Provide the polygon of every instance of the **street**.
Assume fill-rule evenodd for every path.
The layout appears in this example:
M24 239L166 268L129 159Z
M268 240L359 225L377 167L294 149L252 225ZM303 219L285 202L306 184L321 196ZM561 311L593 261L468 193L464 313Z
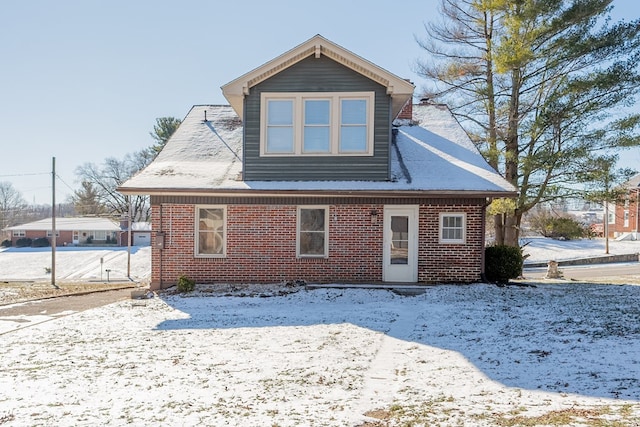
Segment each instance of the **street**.
M563 274L563 279L569 280L602 281L602 279L611 279L617 283L640 284L640 262L632 263L594 264L589 265L567 266L560 266L559 269ZM547 267L525 268L523 274L526 280L538 279L543 279L547 271Z

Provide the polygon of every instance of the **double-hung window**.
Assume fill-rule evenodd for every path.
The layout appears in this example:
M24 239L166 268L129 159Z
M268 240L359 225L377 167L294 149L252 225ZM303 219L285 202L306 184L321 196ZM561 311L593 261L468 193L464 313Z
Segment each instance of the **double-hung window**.
M311 207L298 207L297 253L298 257L317 257L319 258L328 256L328 217L329 211L328 207L320 207L315 206Z
M463 213L442 213L440 216L440 243L465 243L466 215Z
M261 156L285 156L289 155L300 156L327 155L360 156L373 156L373 117L375 97L374 92L313 92L291 93L265 93L261 93Z
M302 153L330 153L331 147L331 100L327 99L304 99L303 105L304 126L302 144Z
M340 126L339 151L342 153L361 153L367 151L367 103L365 99L341 99L340 116L341 117Z
M196 257L224 257L226 254L226 208L221 206L196 206L196 226L195 253Z
M268 153L275 154L288 154L293 153L294 147L293 106L295 102L291 99L272 99L267 101L266 130L266 145L265 149Z

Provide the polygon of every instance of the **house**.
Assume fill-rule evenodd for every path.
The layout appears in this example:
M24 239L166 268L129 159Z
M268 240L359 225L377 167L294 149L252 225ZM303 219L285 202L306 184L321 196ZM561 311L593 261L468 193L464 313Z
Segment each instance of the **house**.
M483 272L485 209L493 197L513 197L517 191L487 164L445 105L412 105L414 85L318 35L222 87L222 92L231 105L194 105L154 162L118 188L123 194L150 194L153 227L151 288L171 287L182 274L200 283L278 283L300 279L312 283L466 283L480 280Z
M56 218L55 223L56 227L56 246L74 245L91 244L116 244L118 240L118 236L120 229L119 225L110 219L93 217L67 217L63 218ZM33 239L45 237L51 242L52 234L52 219L48 218L41 220L6 228L11 234L11 240L12 246L16 246L19 239L26 238Z
M609 204L609 216L608 233L610 237L621 239L637 240L640 239L640 174L637 174L622 185L628 192L623 203Z
M152 227L150 222L146 222L141 221L131 223L131 245L136 246L150 246L151 242L151 233ZM129 232L128 220L125 218L120 221L121 234L120 232L119 243L122 246L128 246L130 242L129 243L128 230Z

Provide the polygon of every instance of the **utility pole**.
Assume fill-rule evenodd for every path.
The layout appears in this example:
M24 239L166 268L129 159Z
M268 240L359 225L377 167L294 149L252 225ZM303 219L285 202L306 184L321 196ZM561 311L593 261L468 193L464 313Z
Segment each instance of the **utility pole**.
M131 281L131 257L132 235L132 224L133 224L131 200L129 200L128 207L128 229L127 238L128 242L127 243L128 247L127 254L127 276ZM130 197L129 195L125 197Z
M604 216L604 226L603 226L605 241L605 254L609 254L609 203L610 202L606 201L604 203L605 207Z
M52 231L51 246L52 250L51 267L51 283L53 287L58 288L55 282L56 274L56 269L55 271L56 263L56 211L55 188L55 178L56 174L55 169L55 156L52 159L52 212L51 223Z

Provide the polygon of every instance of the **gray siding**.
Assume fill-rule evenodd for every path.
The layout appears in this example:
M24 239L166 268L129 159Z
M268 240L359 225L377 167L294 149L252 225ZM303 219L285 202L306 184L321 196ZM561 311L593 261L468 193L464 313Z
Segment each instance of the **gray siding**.
M366 180L383 181L389 179L389 163L391 130L390 105L391 100L385 87L323 56L317 59L312 56L292 66L250 89L250 95L245 98L244 115L244 179L249 181L254 180ZM376 102L374 114L374 156L330 156L260 157L260 98L262 92L352 92L355 91L375 91Z

